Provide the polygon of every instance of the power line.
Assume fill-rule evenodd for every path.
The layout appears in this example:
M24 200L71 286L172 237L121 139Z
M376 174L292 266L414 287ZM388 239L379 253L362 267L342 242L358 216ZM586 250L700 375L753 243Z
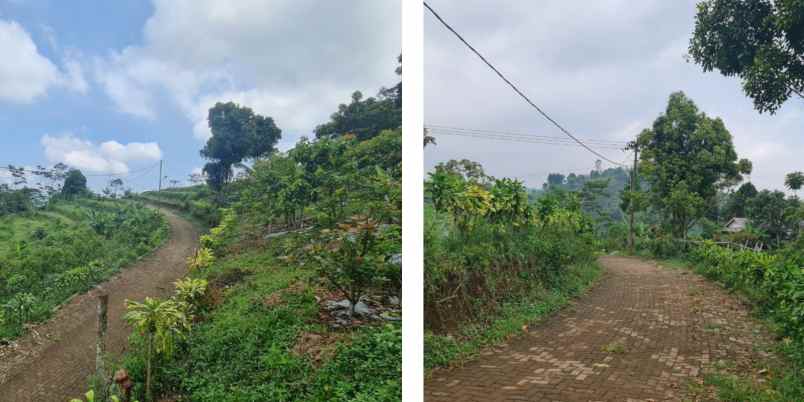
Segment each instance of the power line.
M617 162L612 160L593 149L577 138L552 118L531 100L515 85L509 80L492 64L478 51L470 44L457 32L425 1L423 4L433 15L436 19L450 31L474 53L522 98L542 115L546 119L558 128L565 134L590 152L603 159L615 165L625 166Z
M502 138L527 141L527 142L552 144L559 145L580 146L575 142L563 137L556 137L532 135L522 133L491 130L468 129L440 128L433 126L426 126L429 132L436 135L457 135L470 136L480 138ZM623 150L628 143L603 140L587 141L587 144L592 144L600 148L619 150Z
M579 145L575 143L566 141L552 141L535 138L520 137L494 134L463 133L459 132L440 131L436 133L442 135L458 136L476 138L497 140L504 141L550 145L565 146L578 147ZM611 145L600 145L598 148L614 150L622 150L622 147L619 147Z
M570 142L575 142L565 137L548 136L533 134L527 132L504 130L478 129L429 124L424 127L431 130L442 130L466 132L487 133L491 133L511 135L527 137L539 138ZM599 143L611 145L625 146L629 143L626 141L612 140L587 138L583 140L587 143Z

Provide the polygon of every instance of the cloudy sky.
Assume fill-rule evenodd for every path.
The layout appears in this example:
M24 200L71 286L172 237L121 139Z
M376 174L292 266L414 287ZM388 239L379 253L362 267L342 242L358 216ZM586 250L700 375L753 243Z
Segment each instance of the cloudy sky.
M602 140L627 141L649 126L665 108L669 93L682 90L708 115L721 117L730 131L739 156L749 158L755 167L750 180L759 188L782 189L784 173L804 169L800 151L804 148L804 101L791 99L776 115L761 115L753 109L752 101L743 95L739 79L722 77L718 72L704 74L697 65L685 61L689 39L694 26L695 1L629 0L581 1L466 1L428 0L429 4L449 23L549 114L579 137ZM521 132L551 137L562 136L561 132L541 117L520 98L460 42L425 11L424 124L488 130ZM441 161L464 158L481 162L491 176L519 178L534 187L540 187L549 172L587 172L595 166L596 157L580 147L547 145L443 135L436 135L439 145L425 149L426 170ZM605 149L602 153L615 161L626 162L631 156L620 151Z
M400 20L399 1L352 0L348 3L310 0L240 0L234 3L209 0L126 0L114 1L0 0L0 155L0 165L51 165L61 161L83 170L87 175L120 174L135 190L155 187L158 174L152 167L164 158L168 177L182 180L205 162L197 155L209 134L205 119L208 108L218 101L234 101L253 108L257 112L274 118L284 135L279 147L286 148L321 123L356 89L373 96L381 86L394 86L396 61L400 48ZM110 178L89 176L97 188Z

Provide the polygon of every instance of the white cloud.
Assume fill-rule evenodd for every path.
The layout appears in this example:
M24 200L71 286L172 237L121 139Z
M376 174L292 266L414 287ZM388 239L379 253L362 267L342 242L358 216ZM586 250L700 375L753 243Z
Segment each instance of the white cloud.
M41 140L47 160L52 163L57 163L61 162L73 167L95 173L104 173L125 174L129 172L128 162L149 161L158 160L162 157L162 153L157 143L134 143L122 144L116 141L107 141L97 145L88 140L81 139L70 133L57 135L44 135Z
M236 2L173 0L154 0L154 12L143 29L143 44L128 47L96 60L94 75L120 112L151 119L156 116L164 96L181 110L192 124L194 137L203 141L210 135L206 126L207 109L217 101L235 101L274 118L285 133L311 132L315 124L324 122L339 102L346 102L353 90L360 89L372 95L382 85L391 86L396 78L393 74L400 45L399 2L362 0L347 7L337 2L274 0L247 0Z
M42 96L52 87L62 87L85 94L88 87L79 64L73 60L65 60L65 67L66 71L62 71L47 58L40 54L36 45L27 31L17 22L0 19L0 52L3 56L3 60L0 64L0 101L5 101L13 103L30 103Z

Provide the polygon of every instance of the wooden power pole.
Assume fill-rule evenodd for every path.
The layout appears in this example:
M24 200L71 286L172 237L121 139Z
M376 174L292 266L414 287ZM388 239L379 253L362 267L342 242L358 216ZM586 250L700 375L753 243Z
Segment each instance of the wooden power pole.
M163 160L160 160L159 177L158 191L161 191L162 185L162 178L163 164Z
M109 295L103 289L98 296L97 314L98 320L96 344L96 365L95 372L101 382L101 388L100 392L101 400L105 400L107 387L106 380L107 380L105 371L104 362L106 351L106 337L108 326L108 305Z
M630 188L631 196L629 202L629 226L628 245L630 253L634 253L634 225L635 205L634 192L636 187L638 159L638 141L635 140L628 146L634 150L634 159L631 176Z

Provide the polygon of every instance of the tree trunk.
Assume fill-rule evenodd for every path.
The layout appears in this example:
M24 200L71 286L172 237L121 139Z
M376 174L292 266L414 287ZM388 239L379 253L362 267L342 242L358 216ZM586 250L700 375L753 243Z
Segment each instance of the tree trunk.
M153 402L152 391L151 387L152 365L153 338L153 334L149 333L147 339L146 366L146 402Z

